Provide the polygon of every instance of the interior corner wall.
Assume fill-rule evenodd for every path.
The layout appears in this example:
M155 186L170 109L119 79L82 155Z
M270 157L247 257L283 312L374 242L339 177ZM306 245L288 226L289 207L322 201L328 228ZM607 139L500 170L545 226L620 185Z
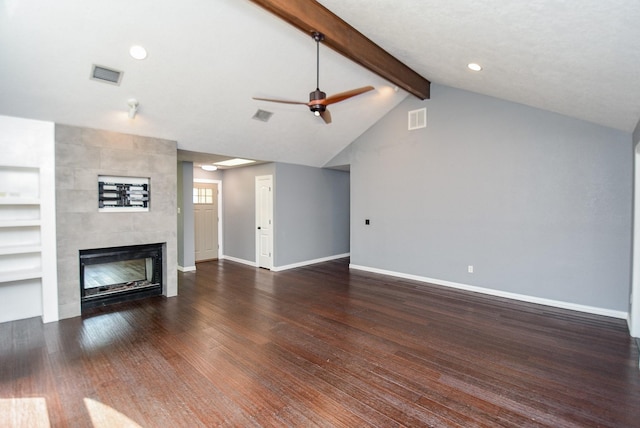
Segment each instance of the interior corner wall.
M630 134L541 110L457 89L432 84L432 99L424 101L409 97L353 143L351 155L351 264L561 302L627 313L629 301L631 249L633 161ZM407 111L427 107L427 128L407 131ZM474 265L474 273L468 273L468 265Z
M276 163L276 196L274 205L275 241L274 267L306 262L349 253L350 201L350 178L348 172L297 165Z
M274 193L278 194L275 176L275 163L257 165L223 170L224 191L222 196L223 214L223 225L224 257L234 258L252 264L256 263L256 250L255 240L256 236L255 215L255 177L262 175L274 175Z
M168 297L177 295L177 143L172 141L64 125L55 125L56 207L58 290L60 319L81 315L79 279L79 250L156 243L166 243L163 254L166 266L162 293ZM150 181L150 208L148 212L98 212L97 183L99 175L134 177L148 177Z
M194 175L193 162L178 162L177 179L177 196L178 210L177 217L178 221L177 225L178 259L178 267L184 270L191 270L195 269L195 241L194 218L194 210L192 194Z

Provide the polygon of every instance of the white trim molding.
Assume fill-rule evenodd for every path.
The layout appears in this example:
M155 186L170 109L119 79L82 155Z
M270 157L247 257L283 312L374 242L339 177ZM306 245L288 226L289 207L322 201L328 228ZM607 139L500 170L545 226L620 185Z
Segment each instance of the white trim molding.
M639 142L635 142L634 157L634 183L633 214L633 231L632 254L632 279L629 310L628 324L630 335L637 338L640 337L640 146Z
M183 272L191 272L196 271L196 266L192 266L184 267L178 265L177 268L178 271Z
M345 254L340 254L321 258L299 262L287 265L279 266L275 266L270 270L277 272L286 270L315 264L342 258L349 257L351 253L343 253Z
M468 291L499 297L520 301L548 306L564 309L621 319L628 319L628 312L619 311L555 300L525 295L481 287L448 281L408 274L364 266L350 264L348 268L359 270L427 283Z
M247 260L234 257L226 255L222 255L220 259L227 260L228 260L239 263L254 267L257 267L257 263L252 261Z

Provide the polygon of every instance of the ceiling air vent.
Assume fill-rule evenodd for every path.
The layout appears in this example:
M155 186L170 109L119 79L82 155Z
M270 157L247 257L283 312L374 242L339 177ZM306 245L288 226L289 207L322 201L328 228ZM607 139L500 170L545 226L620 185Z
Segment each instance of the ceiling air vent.
M414 130L422 128L426 128L426 106L425 108L414 110L408 112L408 130Z
M252 118L259 121L268 122L271 117L274 113L270 112L264 110L258 109Z
M119 85L122 78L123 72L116 70L93 64L92 68L91 79L97 80L99 81L116 85Z

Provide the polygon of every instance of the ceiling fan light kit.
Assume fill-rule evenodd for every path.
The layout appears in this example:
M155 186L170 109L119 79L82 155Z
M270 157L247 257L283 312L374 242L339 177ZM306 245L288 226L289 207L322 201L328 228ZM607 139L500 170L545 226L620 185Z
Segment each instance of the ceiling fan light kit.
M327 98L326 93L319 89L319 43L324 40L324 35L319 32L312 32L312 37L315 41L317 46L316 89L309 94L309 102L290 101L284 100L253 97L256 100L281 103L306 105L314 115L322 118L326 124L330 124L332 119L327 107L330 104L336 103L372 90L375 88L372 86L367 86L347 91L333 95Z
M323 105L321 102L326 99L326 93L317 89L309 94L310 101L309 104L310 109L316 116L320 116L320 114L326 110L326 105ZM314 101L319 102L314 104Z

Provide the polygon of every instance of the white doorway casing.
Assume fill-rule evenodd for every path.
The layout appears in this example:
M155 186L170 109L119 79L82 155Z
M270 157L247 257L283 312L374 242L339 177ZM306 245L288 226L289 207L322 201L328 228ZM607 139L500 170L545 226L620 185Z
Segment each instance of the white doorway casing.
M258 267L270 269L273 267L273 175L265 175L263 176L256 176L255 180L256 210L256 263Z
M633 223L633 243L632 274L632 286L630 299L629 318L629 327L631 336L636 337L640 337L640 151L640 144L637 144L634 153L634 200Z

